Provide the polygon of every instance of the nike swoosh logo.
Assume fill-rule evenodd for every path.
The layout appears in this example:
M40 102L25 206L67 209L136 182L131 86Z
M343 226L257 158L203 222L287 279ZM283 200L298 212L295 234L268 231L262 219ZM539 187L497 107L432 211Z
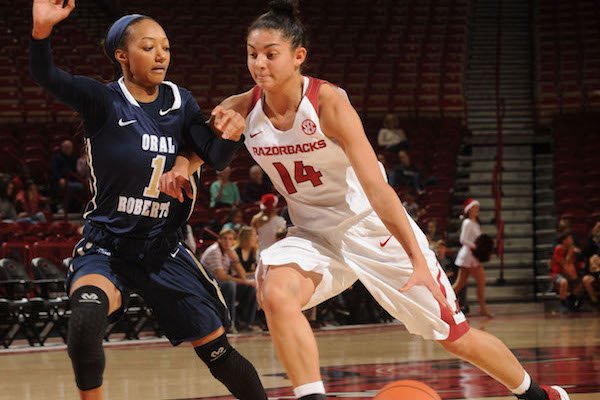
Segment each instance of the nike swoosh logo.
M392 237L394 235L390 235L384 242L380 242L379 244L382 248L386 246L388 242Z
M123 119L119 119L118 124L119 126L124 127L132 124L136 122L137 122L137 120L123 121Z
M119 126L125 126L129 125L134 124L137 122L137 119L133 119L130 121L123 121L123 119L122 117L119 121Z
M164 116L165 115L171 111L171 108L168 109L163 111L162 108L160 111L159 109L159 114L160 116Z
M251 139L252 138L253 138L262 133L263 133L263 131L259 131L255 133L249 135Z

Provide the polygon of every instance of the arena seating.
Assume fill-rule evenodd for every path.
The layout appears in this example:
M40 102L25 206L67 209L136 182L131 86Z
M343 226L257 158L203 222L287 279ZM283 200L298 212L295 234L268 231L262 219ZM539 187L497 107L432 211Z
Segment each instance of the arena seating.
M450 198L455 178L456 158L466 111L463 92L468 6L468 0L384 1L375 6L369 0L345 1L304 0L301 4L304 19L309 27L309 57L305 73L329 80L344 88L363 121L369 139L374 146L384 113L393 112L402 115L401 123L409 138L413 162L428 176L435 175L439 184L418 200L426 211L424 219L437 218L443 228L450 211ZM263 0L178 1L168 5L157 1L131 0L123 3L124 12L141 12L156 17L164 26L171 40L173 59L167 78L190 89L204 111L209 110L228 95L249 89L253 84L246 67L245 35L247 25L267 6ZM0 29L6 42L0 50L0 173L23 174L36 181L42 190L47 186L50 159L64 139L74 139L76 152L80 152L83 144L79 117L41 90L29 77L28 54L30 26L21 22L31 19L31 3L9 0L0 4ZM43 344L48 335L57 334L64 338L68 311L63 295L40 283L44 265L54 265L62 275L65 271L62 260L69 256L79 236L65 224L0 224L0 258L10 259L22 266L25 291L20 298L9 298L10 285L5 278L0 284L0 339L5 347L18 337L28 338L30 344ZM75 74L90 76L107 81L112 79L112 67L100 49L101 32L113 20L91 4L79 5L74 15L56 28L52 43L57 65ZM200 250L215 240L204 228L216 217L221 221L227 212L208 210L208 187L215 178L215 170L202 168L202 185L190 223L201 238ZM133 297L131 310L119 326L109 326L106 337L115 331L125 332L127 337L136 338L148 324L160 334L140 296ZM232 176L241 188L248 180L248 168L253 162L245 149L234 159ZM243 205L246 222L258 211L257 205Z
M600 218L600 170L598 166L598 154L600 154L600 146L598 130L600 123L600 113L587 113L560 115L554 118L553 126L554 146L554 178L555 202L558 216L570 218L573 232L581 240L586 238L594 222Z
M559 112L571 112L582 109L600 106L600 92L596 93L600 88L600 15L597 2L590 0L581 0L576 2L566 2L544 1L536 2L535 18L537 57L537 101L538 117L541 122L550 122L553 115Z

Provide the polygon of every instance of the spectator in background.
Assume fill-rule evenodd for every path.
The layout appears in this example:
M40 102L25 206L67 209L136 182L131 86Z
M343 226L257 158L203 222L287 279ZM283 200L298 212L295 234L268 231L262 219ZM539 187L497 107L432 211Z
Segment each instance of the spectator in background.
M9 180L0 180L0 221L8 221L12 222L17 218L17 214L14 202L14 184Z
M229 180L231 173L231 168L227 166L224 170L217 172L217 180L212 183L210 187L210 207L213 208L235 206L239 205L240 201L240 194L236 183Z
M448 249L445 240L437 240L432 243L432 249L435 253L438 261L448 277L453 281L456 277L456 271L452 267L454 266L451 260L447 256Z
M243 219L243 211L237 207L233 207L230 211L226 222L222 227L234 230L236 234L240 232L241 228L245 226Z
M245 271L236 252L234 251L233 247L236 240L236 234L233 230L226 228L220 231L218 240L206 249L201 258L202 265L206 267L218 281L220 287L230 312L232 323L231 332L251 330L250 326L254 321L257 306L256 297L256 282L252 279L247 279ZM236 307L236 300L239 307Z
M597 286L600 281L600 221L597 221L591 231L583 250L583 255L585 266L586 276L590 276L591 278L584 277L584 284L587 280L592 287L593 288L587 290L591 301L595 306L600 306L596 292Z
M392 186L396 186L394 184L394 175L393 170L390 169L385 157L384 153L379 152L378 154L377 152L377 158L379 162L383 165L388 183Z
M399 126L399 122L397 114L387 113L384 118L382 127L379 131L377 140L379 146L383 148L387 151L396 152L400 150L408 148L408 141L405 132Z
M570 220L566 217L564 217L564 216L559 219L557 229L560 238L560 234L563 233L571 232L571 224Z
M83 189L82 183L73 179L73 175L77 173L76 166L77 160L74 155L73 142L69 140L64 140L61 144L59 152L51 159L51 177L53 185L60 190L64 190L68 186L69 189L81 192Z
M265 179L264 173L259 165L253 165L249 170L249 175L250 181L245 184L241 198L244 203L256 203L260 202L261 196L268 193L272 192L272 186L268 179Z
M580 249L575 246L572 234L568 232L561 232L558 237L557 244L554 249L551 264L551 274L554 282L557 288L561 304L562 311L575 310L579 308L584 286L591 299L593 299L597 302L593 288L594 281L593 276L585 274L584 263L577 260L577 253L580 253ZM569 297L569 290L571 294Z
M579 239L576 234L573 233L571 222L570 218L565 216L561 216L558 222L557 229L558 236L557 237L557 241L563 232L564 233L570 233L576 246L580 243ZM553 245L555 246L561 243L555 241Z
M398 153L399 164L396 167L393 172L394 179L393 180L395 185L400 186L408 186L412 188L420 194L424 191L424 187L435 184L437 179L435 177L431 177L424 179L420 171L412 163L409 155L407 151L401 150Z
M592 273L596 273L595 278L600 279L597 272L592 271L592 256L600 257L600 220L594 226L591 231L585 246L583 250L583 255L586 265L586 269Z
M411 191L405 194L405 200L403 203L403 205L409 215L416 221L420 218L424 211L420 209L420 205L416 202L416 198L415 193Z
M459 293L465 286L470 275L474 277L477 284L477 296L480 306L480 314L489 318L494 316L488 311L485 294L486 283L485 278L485 271L480 261L473 253L476 248L476 240L482 233L478 218L480 206L480 202L469 197L463 204L463 220L460 233L460 242L462 246L456 258L455 263L459 268L458 276L453 285L454 293Z
M245 226L240 229L238 236L239 243L236 249L236 253L247 275L245 276L253 275L256 269L258 257L258 238L256 230L253 227Z
M88 161L88 156L86 152L84 151L78 159L77 158L76 169L77 175L83 180L88 182L91 176Z
M277 215L276 207L278 203L278 197L270 193L262 196L260 205L261 211L252 217L251 226L255 228L258 234L259 252L267 248L277 241L277 232L286 228L287 225L285 219Z
M18 193L15 199L15 206L17 213L17 218L30 221L31 222L46 222L46 218L44 214L43 210L48 202L48 199L40 194L37 185L32 181L27 181L23 190Z
M426 227L425 234L430 244L430 248L436 242L437 242L442 239L442 235L437 231L437 220L434 218L428 220Z
M77 159L74 155L73 142L69 140L64 140L61 144L59 153L55 154L51 161L51 186L52 192L56 194L58 200L61 201L67 193L73 194L77 197L81 198L85 189L83 185L77 178L77 171L76 169ZM73 204L68 204L68 209L74 209L78 208L80 204L73 200Z

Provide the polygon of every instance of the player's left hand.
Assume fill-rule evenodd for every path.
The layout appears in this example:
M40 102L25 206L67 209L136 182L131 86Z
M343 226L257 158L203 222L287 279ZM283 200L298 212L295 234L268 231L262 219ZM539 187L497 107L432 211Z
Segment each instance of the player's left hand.
M228 110L219 105L212 110L210 122L212 127L220 133L222 138L233 141L239 141L246 128L246 122L242 115L235 111L230 109Z
M442 293L440 287L431 274L424 258L422 261L418 261L413 264L413 272L406 284L398 290L403 293L406 292L416 285L421 285L426 287L433 295L440 305L440 307L445 307L452 315L454 311L446 298Z
M184 172L174 168L161 176L159 180L159 190L168 195L179 200L179 202L183 202L184 198L182 192L183 190L189 198L193 200L194 196L189 177L186 171Z

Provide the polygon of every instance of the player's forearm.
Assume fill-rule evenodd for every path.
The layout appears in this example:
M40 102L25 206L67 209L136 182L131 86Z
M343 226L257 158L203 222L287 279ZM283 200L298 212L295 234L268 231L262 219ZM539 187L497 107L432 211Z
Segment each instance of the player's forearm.
M397 239L413 262L425 258L420 248L403 206L394 190L388 185L383 185L377 190L367 195L374 210L378 215L390 233Z
M204 162L199 156L192 152L184 151L177 155L175 163L173 167L174 170L186 171L189 177L198 170Z

